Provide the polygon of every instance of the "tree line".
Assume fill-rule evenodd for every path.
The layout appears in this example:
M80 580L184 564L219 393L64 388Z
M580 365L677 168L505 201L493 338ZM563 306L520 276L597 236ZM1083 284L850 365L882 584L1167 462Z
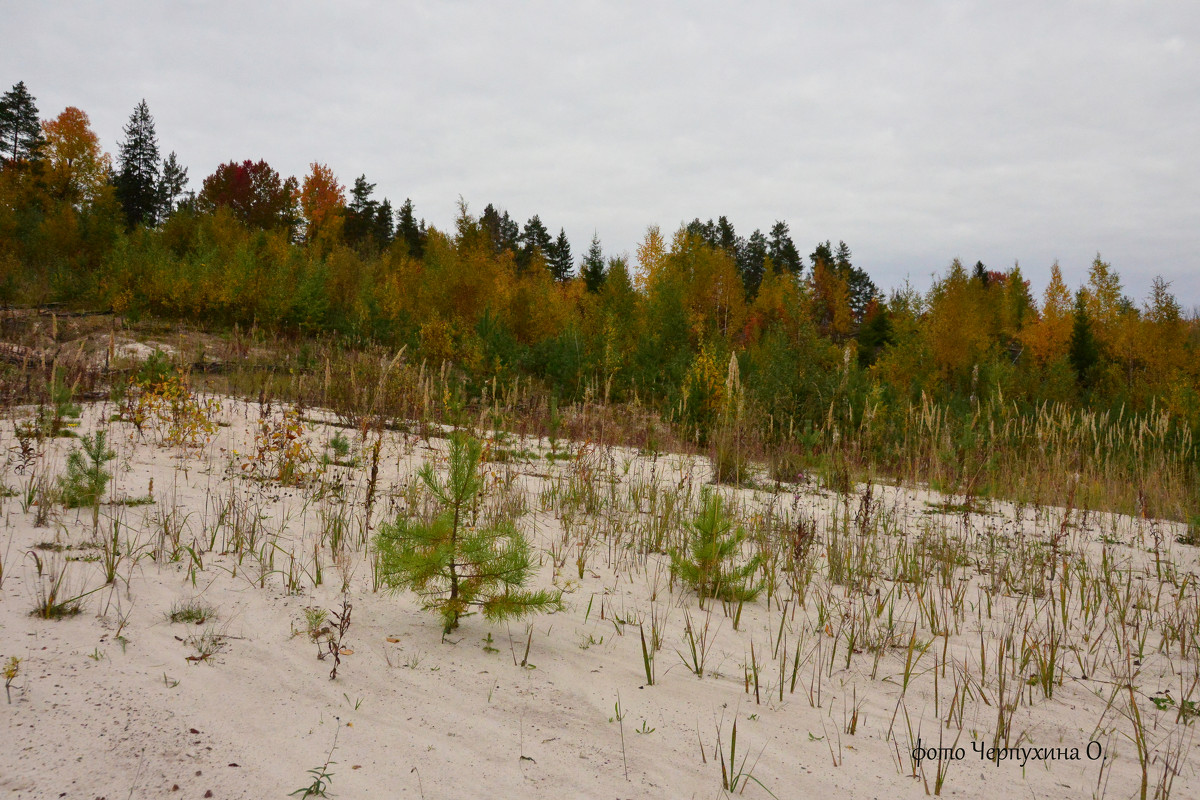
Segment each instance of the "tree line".
M20 82L0 99L0 302L11 305L56 302L228 324L252 324L291 335L337 335L353 341L405 346L434 363L451 362L477 389L496 377L530 376L567 399L587 395L651 403L704 436L730 401L730 360L737 361L738 388L754 417L777 430L884 412L930 401L965 410L982 398L999 398L1031 409L1048 402L1134 413L1165 409L1184 428L1200 432L1200 323L1186 315L1161 277L1141 302L1126 296L1117 271L1097 254L1084 285L1069 290L1057 264L1037 297L1017 265L1006 271L952 261L926 293L907 286L883 294L843 242L820 241L803 256L784 220L742 237L727 216L692 221L669 233L650 227L633 255L606 254L596 234L577 259L563 229L556 236L537 214L522 223L494 203L475 215L463 201L451 230L425 224L408 198L396 208L363 174L346 188L328 166L314 162L303 178L284 177L263 160L233 160L220 165L190 192L188 172L173 152L162 158L153 118L144 100L134 108L114 158L103 150L85 112L72 106L44 121L29 90Z

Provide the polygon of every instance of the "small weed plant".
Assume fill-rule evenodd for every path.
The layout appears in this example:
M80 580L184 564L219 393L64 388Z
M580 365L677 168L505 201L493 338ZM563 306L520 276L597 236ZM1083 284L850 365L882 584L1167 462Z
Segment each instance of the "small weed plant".
M289 409L278 420L265 415L260 421L259 428L255 438L254 451L242 464L241 469L245 474L264 480L274 481L286 486L297 486L305 484L321 472L321 467L305 435L304 425L297 410Z

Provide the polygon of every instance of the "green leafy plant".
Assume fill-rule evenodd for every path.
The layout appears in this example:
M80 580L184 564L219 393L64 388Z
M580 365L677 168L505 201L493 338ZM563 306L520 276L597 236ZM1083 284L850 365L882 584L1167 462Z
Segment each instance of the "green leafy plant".
M319 797L328 797L329 786L332 781L333 774L329 772L329 768L336 762L332 762L332 754L336 750L337 740L340 730L340 717L335 717L337 726L332 746L323 765L308 770L308 774L312 776L312 781L308 786L302 787L292 792L287 796L304 798Z
M106 446L106 431L99 431L92 436L82 437L81 448L72 451L67 458L67 474L59 478L60 493L64 505L70 508L98 505L112 475L104 469L104 465L115 458L117 454Z
M20 659L15 656L11 656L5 663L3 671L7 701L11 705L11 686L14 680L18 677L20 669Z
M740 551L747 534L741 526L735 527L721 496L713 492L705 492L701 511L691 522L687 523L688 537L686 548L671 548L670 552L672 573L694 589L700 598L715 598L727 601L753 601L761 590L761 583L751 584L751 578L761 565L762 558L756 555L741 563Z
M511 520L503 519L490 524L475 526L478 499L484 487L480 466L482 446L478 439L459 433L450 438L449 474L442 480L429 462L420 469L419 476L441 508L437 516L429 523L398 517L392 524L384 524L376 538L381 582L395 590L410 589L423 597L426 609L439 611L444 623L444 634L453 631L471 607L479 607L486 618L493 621L514 619L533 613L561 609L561 593L523 590L534 569L530 546Z

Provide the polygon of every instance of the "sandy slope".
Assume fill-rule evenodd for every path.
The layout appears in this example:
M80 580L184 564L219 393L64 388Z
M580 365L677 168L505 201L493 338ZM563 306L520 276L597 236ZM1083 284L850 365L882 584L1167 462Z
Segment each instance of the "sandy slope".
M738 721L738 760L747 752L754 777L744 795L788 797L919 797L933 788L935 767L927 766L924 780L910 776L905 715L926 742L960 735L942 724L951 679L939 678L940 706L934 709L934 647L900 704L904 648L886 654L874 681L869 654L829 664L834 638L817 626L815 602L787 609L787 629L804 642L797 690L778 695L780 662L790 677L791 657L771 658L782 612L762 600L744 609L738 631L716 605L708 675L699 680L682 662L684 611L699 625L706 618L691 593L669 585L664 555L637 560L618 546L595 545L580 581L573 551L557 576L549 553L562 538L562 522L537 499L569 466L533 462L518 468L508 491L525 491L530 511L521 522L545 554L538 584L566 588L567 611L504 627L471 616L444 642L439 623L410 596L371 592L371 566L361 551L337 566L323 553L323 584L313 587L312 541L338 502L242 478L238 465L252 446L257 408L227 400L223 428L209 445L190 453L140 440L126 422L108 425L119 455L111 498L143 497L153 479L155 505L104 505L101 519L122 518L125 538L144 557L122 561L117 583L86 596L81 616L50 622L30 616L37 595L34 551L48 564L57 556L37 543L71 545L57 557L94 556L91 511L53 510L48 527L36 528L18 496L4 499L4 581L0 596L0 656L22 659L10 704L0 704L0 797L26 798L281 797L304 786L334 744L331 794L340 797L717 797L722 795L717 730L728 756L732 723ZM968 758L950 765L944 795L1132 796L1141 773L1121 717L1110 714L1104 751L1115 759L1098 791L1099 764L1090 760L991 764L974 754L969 743L990 738L996 711L987 701L971 701L960 740ZM230 496L255 509L267 531L279 536L272 573L266 575L254 556L204 552L202 571L152 555L160 519L174 511L183 522L183 540L202 549ZM1068 678L1050 701L1037 697L1015 711L1013 727L1035 746L1086 747L1104 711L1103 687L1067 660ZM444 441L392 433L384 441L377 522L400 509L418 464L444 451ZM354 611L337 680L301 629L304 606L338 607L344 581ZM610 460L627 477L698 488L707 476L703 464L667 457L651 459L616 451ZM838 499L809 486L801 495L740 491L750 509L774 503L825 518ZM1145 694L1176 685L1196 661L1147 656L1140 682ZM925 492L880 489L884 507L916 529L927 521ZM650 613L666 617L655 686L646 686L637 618L650 630ZM1093 516L1093 528L1074 535L1077 548L1092 555L1102 530L1134 543L1140 534L1135 521ZM966 665L996 626L971 620L944 652ZM1195 796L1200 751L1189 733L1173 796ZM217 611L216 619L199 626L168 622L173 604L197 598ZM80 593L104 583L98 562L68 561L67 586ZM968 540L991 526L1018 526L1001 508L997 516L945 522ZM1140 703L1157 742L1178 728L1174 714ZM41 475L59 474L72 440L52 442L38 464ZM332 467L343 475L358 520L366 470ZM752 642L765 674L759 704L744 680ZM222 637L220 649L201 662L187 639L208 630ZM1177 547L1172 554L1182 572L1197 571L1196 549ZM93 430L113 411L88 408L80 430ZM292 553L298 561L301 592L285 590ZM17 490L25 484L10 460L4 482ZM855 736L845 731L855 701L862 706ZM1145 560L1142 548L1122 547L1123 558ZM862 599L847 591L835 595L849 608ZM318 450L332 429L309 432ZM4 427L4 446L14 444L12 423ZM527 667L518 665L531 638Z

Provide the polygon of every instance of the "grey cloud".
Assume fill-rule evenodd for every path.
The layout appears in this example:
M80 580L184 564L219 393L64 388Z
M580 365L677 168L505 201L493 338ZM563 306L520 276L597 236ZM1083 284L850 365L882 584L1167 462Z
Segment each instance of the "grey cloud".
M396 203L410 195L427 221L448 228L461 193L475 211L494 201L522 220L536 212L554 230L563 225L578 252L597 230L607 250L632 252L649 223L668 231L689 218L728 215L743 234L787 219L803 253L820 239L844 239L881 286L898 286L907 274L920 286L956 256L1006 269L1018 260L1039 291L1055 258L1076 285L1098 250L1119 271L1134 298L1143 298L1155 273L1165 275L1186 307L1200 301L1200 159L1193 146L1200 131L1200 10L1188 2L939 3L817 2L796 4L653 4L449 3L390 6L301 4L5 4L7 41L0 60L5 85L26 80L46 116L72 104L86 110L111 150L135 102L147 97L164 150L178 150L196 184L221 161L264 157L283 173L302 175L311 161L327 162L347 185L362 172Z

